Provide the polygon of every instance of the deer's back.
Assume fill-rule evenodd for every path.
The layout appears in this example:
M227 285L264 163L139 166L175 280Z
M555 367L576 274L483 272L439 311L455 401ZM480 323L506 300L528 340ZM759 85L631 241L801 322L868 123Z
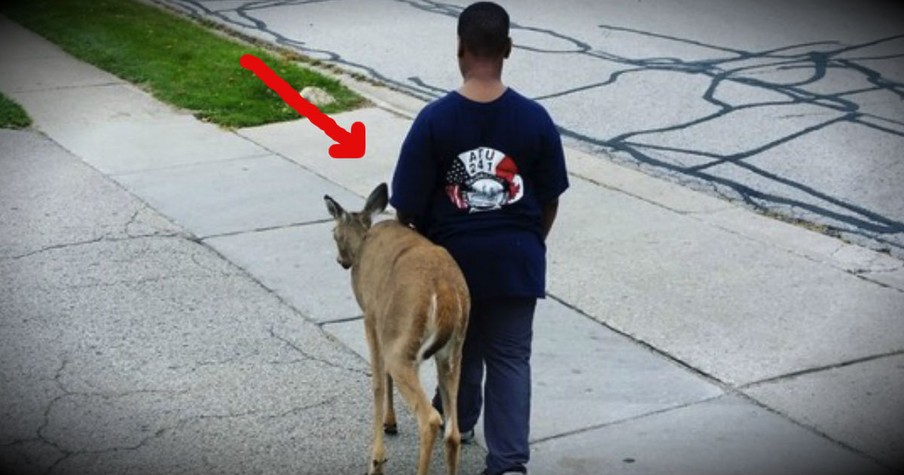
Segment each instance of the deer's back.
M365 311L374 310L400 300L425 302L435 294L440 299L456 298L467 307L469 301L466 283L456 262L445 249L434 244L420 234L395 220L387 220L375 224L368 232L360 251L358 263L353 270L353 286L359 303Z

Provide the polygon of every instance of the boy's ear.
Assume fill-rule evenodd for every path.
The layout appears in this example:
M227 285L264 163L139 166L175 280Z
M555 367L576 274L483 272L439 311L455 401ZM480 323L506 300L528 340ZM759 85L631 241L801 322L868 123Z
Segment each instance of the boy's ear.
M388 188L386 183L380 183L371 193L366 200L364 208L361 214L368 217L372 216L374 214L384 211L388 203Z
M324 200L329 213L334 219L339 220L343 219L348 213L343 209L341 205L329 196L324 194Z
M513 42L510 36L507 41L507 45L505 49L503 57L504 59L508 59L510 55L513 46Z
M457 47L457 57L461 59L464 55L464 50L460 37L458 38Z

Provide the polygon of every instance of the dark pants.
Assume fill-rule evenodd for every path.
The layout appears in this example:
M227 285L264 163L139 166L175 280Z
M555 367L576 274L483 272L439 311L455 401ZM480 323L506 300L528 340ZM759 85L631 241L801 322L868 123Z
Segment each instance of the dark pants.
M529 456L528 444L530 411L531 383L530 361L533 317L536 304L536 298L502 298L475 300L472 304L467 335L464 345L460 387L458 398L459 427L463 432L475 427L483 405L484 417L484 430L488 451L486 463L488 473L493 474L508 471L525 471ZM434 406L440 406L439 397L434 397ZM486 370L485 389L480 388Z

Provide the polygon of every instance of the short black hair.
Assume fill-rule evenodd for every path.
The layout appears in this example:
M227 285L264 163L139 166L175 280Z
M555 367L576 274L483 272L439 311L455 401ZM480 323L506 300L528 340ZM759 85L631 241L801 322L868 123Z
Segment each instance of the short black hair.
M503 57L509 44L509 29L510 23L508 14L504 8L492 2L477 2L465 8L459 16L457 31L463 48L475 56L483 58Z

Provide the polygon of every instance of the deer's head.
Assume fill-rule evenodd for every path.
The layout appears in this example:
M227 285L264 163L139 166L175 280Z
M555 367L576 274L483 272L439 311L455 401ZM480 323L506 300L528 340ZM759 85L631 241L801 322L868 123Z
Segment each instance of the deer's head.
M372 216L384 210L388 203L388 189L386 183L381 183L371 193L365 203L363 210L359 212L348 212L337 202L328 195L323 196L329 212L334 219L336 224L333 230L333 236L338 248L337 262L345 269L349 269L356 261L359 250L372 223Z

